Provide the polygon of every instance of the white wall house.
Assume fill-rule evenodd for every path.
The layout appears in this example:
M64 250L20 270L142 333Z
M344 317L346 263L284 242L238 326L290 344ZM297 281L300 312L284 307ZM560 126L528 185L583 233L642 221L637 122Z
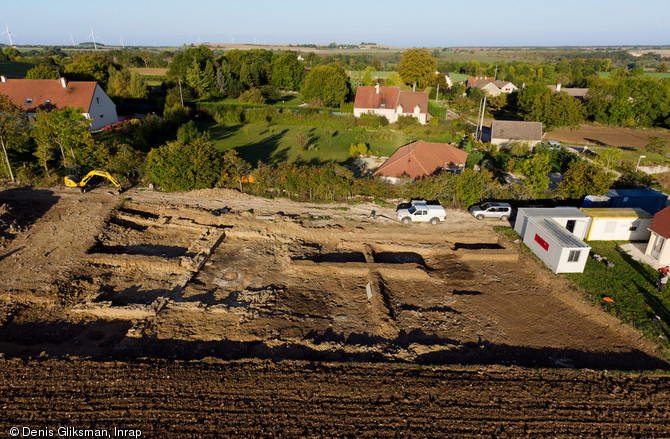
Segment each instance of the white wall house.
M409 116L417 118L421 124L426 124L428 120L428 94L424 92L419 92L401 91L400 87L382 87L378 85L374 86L361 86L357 88L356 96L354 102L354 117L360 117L364 114L372 114L386 117L390 123L397 122L399 116Z
M591 218L591 225L585 240L613 240L646 241L650 235L649 227L651 224L653 216L647 212L639 208L582 208L581 210Z
M84 116L91 121L91 129L96 130L118 121L115 104L98 84L94 81L67 81L64 77L56 80L42 79L9 79L0 75L0 94L6 95L15 104L32 116L38 109L45 110L61 109L69 107L81 108Z

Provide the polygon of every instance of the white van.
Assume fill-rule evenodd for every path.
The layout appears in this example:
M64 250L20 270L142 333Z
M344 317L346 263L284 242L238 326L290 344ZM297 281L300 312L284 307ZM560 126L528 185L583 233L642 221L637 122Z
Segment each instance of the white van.
M440 204L429 204L424 200L412 200L409 206L403 205L399 206L397 210L397 218L405 224L409 224L412 222L429 222L433 225L445 221L446 213Z

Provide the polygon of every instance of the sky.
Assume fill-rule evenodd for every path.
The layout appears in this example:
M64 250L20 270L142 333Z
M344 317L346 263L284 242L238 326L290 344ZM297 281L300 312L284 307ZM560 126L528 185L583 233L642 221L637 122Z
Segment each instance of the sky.
M355 0L324 1L288 0L202 0L182 1L118 0L114 2L34 0L2 0L3 5L0 9L0 31L8 27L15 45L66 45L90 41L91 27L97 40L112 45L141 45L178 46L191 43L328 44L332 42L354 44L366 42L404 47L506 46L670 45L670 0L644 0L636 2L618 0L504 1L478 0L406 1L388 0L375 2ZM10 43L6 33L0 36L0 42Z

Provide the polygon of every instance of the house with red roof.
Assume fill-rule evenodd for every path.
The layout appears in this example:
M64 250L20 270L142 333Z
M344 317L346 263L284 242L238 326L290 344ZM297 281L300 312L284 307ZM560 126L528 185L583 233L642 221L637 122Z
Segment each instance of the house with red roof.
M86 118L91 121L91 129L96 130L118 121L115 104L98 84L94 81L67 81L64 77L56 80L44 79L9 79L0 75L0 94L6 95L13 103L30 114L35 112L39 109L47 110L56 109L62 109L68 107L79 107Z
M666 265L670 264L670 245L668 241L670 238L670 207L666 207L655 214L649 228L651 235L646 249L645 254L658 261L659 265Z
M373 174L395 184L401 177L407 177L413 180L440 173L444 171L459 172L464 169L468 153L449 144L427 142L420 140L401 147L376 170Z
M409 116L416 117L421 124L426 124L428 120L428 93L422 92L401 91L400 87L382 87L378 85L374 86L362 86L358 87L354 103L354 116L359 117L363 114L372 114L384 116L392 123L396 122L399 116Z

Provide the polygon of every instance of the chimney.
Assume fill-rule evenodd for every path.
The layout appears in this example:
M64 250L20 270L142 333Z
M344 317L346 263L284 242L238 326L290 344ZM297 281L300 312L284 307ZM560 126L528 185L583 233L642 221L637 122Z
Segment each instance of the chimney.
M561 90L561 85L559 82L556 86L556 92L560 92Z
M66 78L62 77L58 80L61 82L63 88L66 88L67 86L67 82Z
M376 84L375 86L376 94L379 94L380 87L379 84Z
M3 75L4 76L0 76L0 82L5 83L6 83L6 79L8 79Z

